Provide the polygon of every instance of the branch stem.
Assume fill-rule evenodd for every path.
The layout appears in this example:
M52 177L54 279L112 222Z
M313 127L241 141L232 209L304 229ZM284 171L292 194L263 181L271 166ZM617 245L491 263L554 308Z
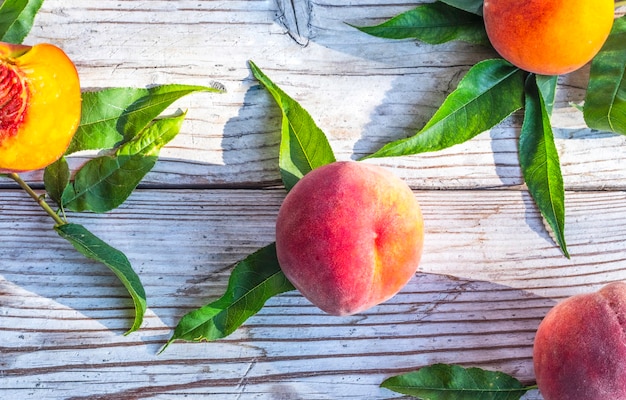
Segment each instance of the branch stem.
M55 221L57 225L62 225L67 224L46 202L43 196L38 195L17 173L11 173L6 175L13 180L33 198L46 213Z

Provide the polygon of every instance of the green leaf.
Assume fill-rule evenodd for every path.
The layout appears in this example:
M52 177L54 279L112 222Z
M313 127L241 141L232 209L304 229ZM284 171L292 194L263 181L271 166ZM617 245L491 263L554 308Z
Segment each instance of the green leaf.
M583 109L584 117L586 124L593 129L615 132L621 134L626 134L626 45L626 15L615 20L610 35L602 48L592 61L590 71L590 76Z
M225 294L219 299L205 306L190 312L183 317L178 324L171 338L161 351L164 351L167 346L176 340L198 341L205 340L210 341L226 337L233 332L249 318L260 310L268 299L276 295L295 289L282 272L279 266L276 254L275 243L262 248L236 264L231 274Z
M125 141L131 140L135 135L145 129L147 125L175 101L188 94L200 91L213 92L224 92L223 86L215 82L212 87L174 84L156 86L148 89L138 88L110 88L92 92L83 92L83 99L81 121L77 131L66 153L70 154L82 150L91 150L110 149Z
M74 211L90 211L102 213L115 209L124 202L144 177L153 167L157 160L160 149L177 135L183 123L186 114L182 113L176 116L157 120L151 125L130 141L122 145L114 155L107 155L95 158L89 161L76 173L72 189L63 194L63 204L65 208Z
M534 386L525 386L515 378L503 373L483 370L479 368L464 368L456 365L436 364L415 371L386 379L380 386L396 392L418 397L425 400L517 400L529 390L537 388Z
M70 168L67 164L65 157L62 157L53 163L47 166L43 173L43 181L46 191L52 200L58 205L62 205L61 197L63 197L63 193L70 182Z
M58 225L54 228L60 236L67 240L82 254L88 258L99 262L109 267L114 274L119 278L128 291L134 303L135 311L134 322L132 326L125 334L128 334L139 329L142 324L147 305L145 292L140 280L127 258L123 253L109 245L94 235L81 225L69 223L68 224Z
M44 0L5 0L0 6L0 41L16 44L21 44L32 28L34 19Z
M327 138L320 128L314 122L309 113L271 81L254 63L250 61L250 66L254 75L265 87L271 94L282 111L281 142L279 156L279 165L283 182L286 189L290 190L301 177L315 168L335 161L335 157Z
M456 40L477 44L490 45L485 29L483 18L479 15L473 14L441 2L421 4L413 9L398 15L379 25L367 27L355 27L363 32L373 36L391 39L416 39L429 44L439 44Z
M544 102L545 107L548 115L551 115L553 110L556 96L556 91L558 80L558 76L535 75L536 83L539 90L542 95Z
M484 60L472 67L461 81L456 89L449 95L435 114L422 130L414 136L389 143L379 150L365 158L401 156L441 150L466 141L498 124L512 113L523 107L524 80L525 72L502 59Z
M530 75L527 80L526 89L525 114L519 141L519 159L522 172L529 191L544 218L552 230L555 240L563 252L565 256L569 258L564 233L565 214L564 193L564 188L559 159L550 122L550 116L546 106L545 97L546 95L537 84L536 75Z
M483 6L484 0L441 0L442 2L454 7L470 12L477 15L482 16L483 12Z

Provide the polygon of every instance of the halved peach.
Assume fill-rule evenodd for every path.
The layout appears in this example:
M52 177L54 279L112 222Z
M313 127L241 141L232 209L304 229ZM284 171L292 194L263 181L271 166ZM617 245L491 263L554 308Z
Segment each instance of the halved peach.
M51 44L39 44L32 46L10 44L0 42L0 172L20 172L41 169L52 163L61 157L67 148L79 124L81 113L81 94L78 73L73 63L61 49Z

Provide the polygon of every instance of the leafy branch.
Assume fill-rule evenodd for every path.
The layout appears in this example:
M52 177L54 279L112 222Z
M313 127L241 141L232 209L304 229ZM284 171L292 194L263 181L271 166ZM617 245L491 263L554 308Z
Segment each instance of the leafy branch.
M535 76L514 67L501 59L480 61L470 69L454 91L448 96L425 127L409 138L393 141L367 157L396 157L440 150L469 140L478 134L494 127L514 111L523 110L524 120L519 140L519 159L524 181L536 205L550 229L555 241L565 256L569 258L564 230L565 224L564 186L558 154L554 141L550 120L558 77ZM626 97L625 80L626 49L623 45L626 34L626 17L616 19L609 37L604 46L592 61L589 82L583 109L585 121L590 128L626 134ZM482 0L447 0L419 6L378 25L357 29L374 36L390 39L404 39L411 38L435 44L456 40L485 44L480 41L468 39L476 37L477 25L460 21L458 16L463 15L466 21L481 20ZM428 17L433 14L433 9L438 10L441 21L435 26L430 24Z
M133 301L135 310L134 321L127 334L140 328L147 306L146 295L142 283L124 254L97 237L84 227L67 221L65 211L89 211L103 213L119 207L131 194L140 182L156 163L160 150L179 133L185 116L181 111L167 117L160 115L177 100L188 94L196 92L224 92L222 84L214 83L209 86L187 85L160 85L147 89L125 88L112 88L83 93L83 101L80 125L64 157L47 167L44 172L45 194L38 194L16 173L2 174L17 183L55 221L54 230L84 256L107 266L118 278L127 290ZM0 36L2 41L19 44L28 34L33 25L34 18L44 0L5 0L0 6ZM78 150L103 150L105 155L94 158L77 169L73 179L65 157ZM55 212L45 199L53 200L59 211Z
M199 91L222 92L220 85L206 86L162 85L151 89L117 88L84 93L84 97L88 99L90 107L83 109L79 130L83 134L74 137L73 146L65 153L93 148L94 143L114 143L112 147L98 146L108 154L90 160L76 170L74 178L70 180L70 171L65 156L44 169L45 194L39 195L15 172L6 176L19 184L55 222L54 229L63 238L70 242L76 250L88 258L104 264L117 276L132 298L135 308L134 321L127 334L137 330L141 326L147 306L146 294L139 277L125 255L94 235L86 228L81 225L69 223L65 217L65 211L88 211L102 213L111 211L123 204L140 182L156 163L160 149L177 135L184 121L185 113L179 112L169 116L159 114L176 100L187 94ZM110 101L111 91L134 94L125 98L126 102ZM58 206L58 213L46 202L47 197ZM120 129L106 129L112 124ZM120 120L136 122L120 124ZM116 116L110 117L113 112Z

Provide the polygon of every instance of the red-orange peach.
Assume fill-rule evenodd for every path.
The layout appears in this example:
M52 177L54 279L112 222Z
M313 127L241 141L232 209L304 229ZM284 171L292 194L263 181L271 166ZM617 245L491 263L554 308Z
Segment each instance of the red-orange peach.
M486 31L491 43L501 56L520 68L530 72L546 75L555 75L564 74L580 68L592 59L606 41L614 21L614 0L485 0L483 4L483 13Z
M591 400L626 399L626 283L616 282L605 286L598 292L573 296L559 303L549 312L541 323L536 334L533 357L536 378L538 387L545 400L571 400L578 399Z
M284 274L306 298L325 312L335 315L349 315L363 311L389 299L402 289L416 272L421 256L423 244L423 220L419 204L409 186L386 168L354 161L332 163L315 169L304 176L287 195L279 211L276 224L276 246L279 263Z

